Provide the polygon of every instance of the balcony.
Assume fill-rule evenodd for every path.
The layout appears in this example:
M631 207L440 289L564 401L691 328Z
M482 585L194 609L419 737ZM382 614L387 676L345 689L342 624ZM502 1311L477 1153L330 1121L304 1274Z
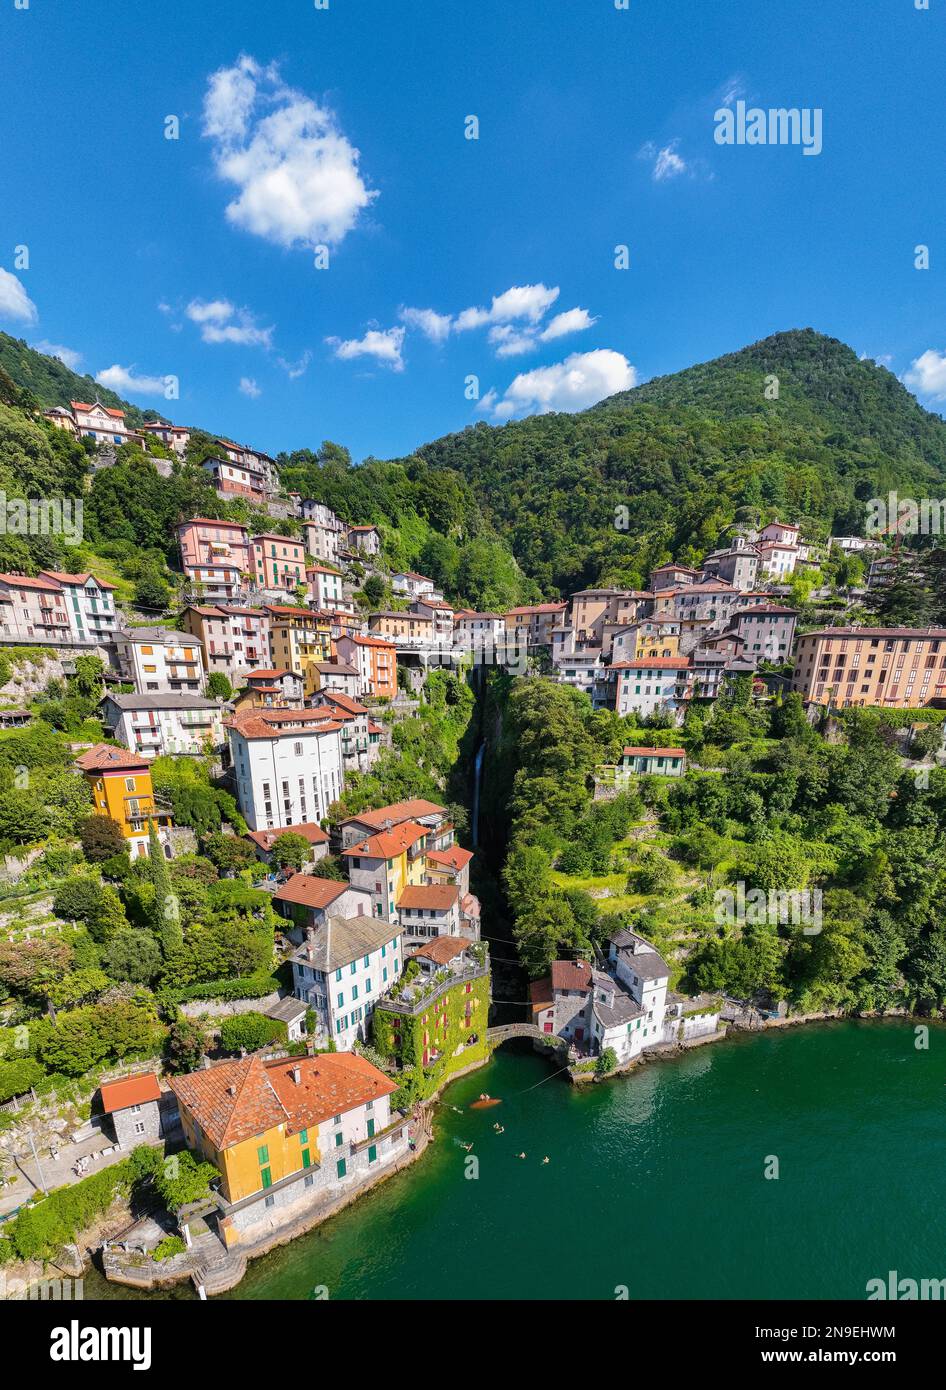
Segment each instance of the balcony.
M448 990L463 982L487 978L489 974L488 956L482 965L473 965L441 968L434 977L417 977L408 984L402 985L396 997L392 994L384 995L377 1005L387 1011L409 1016L415 1016L431 1005Z

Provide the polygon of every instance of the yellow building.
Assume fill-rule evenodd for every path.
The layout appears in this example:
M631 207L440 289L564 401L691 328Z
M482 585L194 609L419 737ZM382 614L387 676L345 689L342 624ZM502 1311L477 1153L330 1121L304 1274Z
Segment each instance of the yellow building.
M319 674L314 668L317 662L331 662L334 658L332 639L332 620L330 614L308 609L296 608L286 605L266 605L270 618L270 648L272 665L302 674L305 684L305 696L313 694L318 690Z
M162 843L167 840L166 833L172 822L169 811L159 806L154 794L149 765L145 759L124 748L98 743L80 755L75 764L85 777L91 788L95 813L109 817L118 823L128 843L129 855L133 858L149 854L149 824L154 820Z
M354 1176L353 1153L364 1151L365 1161L377 1161L377 1145L386 1136L390 1118L388 1098L397 1085L357 1053L339 1053L264 1061L256 1055L169 1079L177 1100L187 1145L220 1170L221 1233L228 1246L238 1242L243 1232L259 1220L270 1219L270 1208L296 1202L311 1188L317 1191Z

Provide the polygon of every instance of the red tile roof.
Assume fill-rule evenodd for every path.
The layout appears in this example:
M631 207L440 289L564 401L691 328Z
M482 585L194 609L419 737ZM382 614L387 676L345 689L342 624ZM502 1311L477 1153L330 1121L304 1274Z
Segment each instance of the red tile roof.
M592 982L592 973L590 965L582 961L567 961L560 960L552 962L551 968L551 983L553 991L590 989Z
M424 799L409 799L397 803L393 803L377 809L364 811L347 819L342 825L365 825L374 830L382 830L403 821L428 816L445 816L446 808Z
M310 874L296 873L274 893L274 900L301 905L317 909L324 909L353 886L347 881L322 879Z
M398 909L422 909L440 911L446 911L458 901L458 889L453 885L417 885L405 887L397 903Z
M429 850L426 856L428 863L449 868L458 871L463 869L474 857L472 852L457 845L453 845L446 850Z
M143 1075L126 1077L109 1082L102 1083L100 1090L104 1112L110 1114L133 1105L159 1100L161 1092L156 1073L148 1073Z
M74 765L82 771L128 771L134 769L145 769L149 766L147 760L121 747L116 747L102 743L93 746L78 756Z
M279 836L288 833L302 835L313 845L328 843L330 836L316 823L305 822L287 826L281 829L266 829L247 832L245 838L249 839L266 852L270 850Z
M531 982L529 987L531 1003L533 1012L540 1012L552 1006L554 1002L552 983L550 976Z
M684 749L676 747L658 747L654 748L642 746L628 746L623 749L623 756L686 757Z
M392 828L372 835L359 843L342 851L343 855L360 856L389 860L397 857L416 842L430 833L430 828L411 821L407 821Z
M465 950L468 943L465 939L447 936L439 936L434 938L428 943L420 947L413 952L413 957L421 957L441 965L446 964Z

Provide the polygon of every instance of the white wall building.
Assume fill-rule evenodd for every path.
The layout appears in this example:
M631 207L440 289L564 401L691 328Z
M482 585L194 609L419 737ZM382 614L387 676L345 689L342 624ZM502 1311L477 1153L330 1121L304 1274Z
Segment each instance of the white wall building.
M332 718L328 710L272 710L260 709L237 716L226 724L239 807L252 830L288 827L299 822L322 820L343 790L343 761L340 723Z
M355 1041L367 1039L369 1021L376 1003L398 980L404 966L400 926L366 915L347 918L329 917L323 926L307 931L305 943L292 955L293 989L296 997L310 1005L318 1017L318 1035L326 1041L333 1039L340 1051L349 1051Z
M210 747L217 749L223 744L223 710L217 702L200 696L168 693L164 694L108 695L103 704L103 722L110 736L131 750L149 758L164 755L195 755L203 753Z
M136 693L165 692L198 695L204 691L205 671L201 643L191 634L157 626L145 627L122 628L115 636L120 670L125 678L134 681Z

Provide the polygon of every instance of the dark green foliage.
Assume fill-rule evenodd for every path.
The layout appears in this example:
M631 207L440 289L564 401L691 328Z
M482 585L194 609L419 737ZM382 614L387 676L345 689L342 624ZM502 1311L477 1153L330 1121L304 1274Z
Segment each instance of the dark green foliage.
M286 1025L257 1012L251 1011L230 1016L223 1019L220 1026L220 1041L224 1050L230 1052L238 1052L242 1049L253 1052L274 1042L286 1040Z

